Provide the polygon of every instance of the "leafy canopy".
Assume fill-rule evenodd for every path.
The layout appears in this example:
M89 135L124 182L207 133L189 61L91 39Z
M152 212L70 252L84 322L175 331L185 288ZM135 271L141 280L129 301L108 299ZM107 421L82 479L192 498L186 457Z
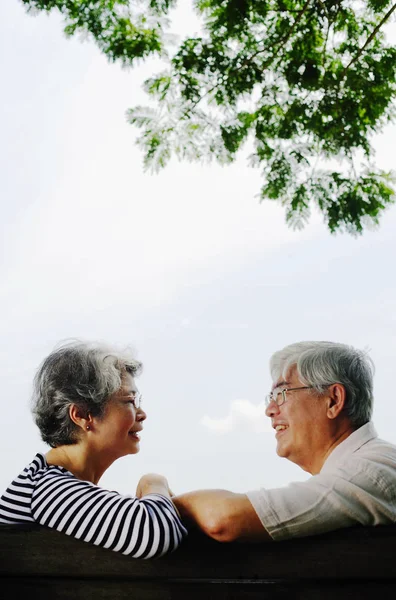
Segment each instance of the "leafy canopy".
M393 202L392 175L375 167L370 139L395 117L396 71L396 48L387 41L383 28L396 11L395 0L195 0L194 4L203 21L202 36L184 39L168 62L167 69L146 81L145 88L155 106L131 108L127 113L128 120L142 130L138 142L144 150L146 167L157 170L165 166L173 154L189 160L216 160L223 164L232 162L247 141L254 146L249 163L262 171L261 198L280 201L286 208L286 221L293 227L301 227L308 221L313 202L319 207L330 231L344 230L357 235L370 223L377 224L384 209ZM176 1L82 0L22 0L27 6L45 10L57 8L65 15L67 34L82 30L89 32L110 60L127 64L154 53L166 55L166 43L163 36L167 13Z
M144 0L131 2L127 0L21 0L30 12L45 11L49 12L57 9L65 18L65 34L71 36L76 33L88 33L111 62L119 61L124 66L132 66L137 59L144 58L155 53L162 55L164 49L163 30L167 24L166 15L171 7L176 4L176 0Z

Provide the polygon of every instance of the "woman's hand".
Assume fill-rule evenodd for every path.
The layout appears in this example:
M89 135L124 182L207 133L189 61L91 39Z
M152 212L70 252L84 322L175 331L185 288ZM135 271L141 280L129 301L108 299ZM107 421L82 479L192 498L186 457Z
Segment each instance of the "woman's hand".
M151 493L157 493L165 496L171 498L175 494L170 490L167 479L162 475L153 473L149 473L142 476L138 483L136 491L136 496L139 498Z

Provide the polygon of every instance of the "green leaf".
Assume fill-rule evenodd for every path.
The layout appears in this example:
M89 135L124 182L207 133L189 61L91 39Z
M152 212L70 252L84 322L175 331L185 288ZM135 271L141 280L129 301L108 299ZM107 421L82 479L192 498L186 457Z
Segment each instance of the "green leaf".
M165 34L169 25L167 15L177 0L22 0L28 10L58 11L64 16L66 34L87 33L109 60L127 66L154 54L163 57L168 67L147 79L143 87L154 102L155 108L135 107L127 112L127 120L139 129L138 143L143 150L145 167L156 171L166 166L173 154L181 159L227 164L233 161L248 139L254 145L249 164L261 170L263 179L259 198L275 200L284 205L287 223L292 227L301 227L308 221L312 204L319 206L330 232L345 231L357 236L369 224L376 224L387 207L394 202L393 176L374 166L369 169L362 164L362 154L370 165L373 161L372 138L396 117L396 48L393 40L385 38L384 27L396 14L395 0L267 0L195 0L194 5L202 20L202 32L197 36L184 38L174 50ZM340 163L339 171L327 169L330 160Z

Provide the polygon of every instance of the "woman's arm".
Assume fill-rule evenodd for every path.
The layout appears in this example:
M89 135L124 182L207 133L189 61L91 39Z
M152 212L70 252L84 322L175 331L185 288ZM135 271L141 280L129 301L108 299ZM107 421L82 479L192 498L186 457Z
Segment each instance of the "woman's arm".
M263 526L247 496L243 494L239 494L224 490L199 490L171 498L185 522L194 524L204 531L207 535L221 542L240 541L270 541L271 537Z
M50 470L37 482L32 498L32 515L37 523L57 530L82 540L138 558L148 558L160 556L177 548L187 533L171 501L158 490L141 499L109 491L56 470Z

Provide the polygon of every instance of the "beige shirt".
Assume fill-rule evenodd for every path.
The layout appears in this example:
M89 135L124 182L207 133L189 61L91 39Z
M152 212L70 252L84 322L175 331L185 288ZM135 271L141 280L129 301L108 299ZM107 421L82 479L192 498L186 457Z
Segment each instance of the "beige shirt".
M265 528L274 540L306 536L323 533L328 531L360 524L366 526L396 523L396 446L379 439L371 421L353 432L349 437L336 447L325 462L319 474L304 482L292 483L282 488L251 491L247 495Z

